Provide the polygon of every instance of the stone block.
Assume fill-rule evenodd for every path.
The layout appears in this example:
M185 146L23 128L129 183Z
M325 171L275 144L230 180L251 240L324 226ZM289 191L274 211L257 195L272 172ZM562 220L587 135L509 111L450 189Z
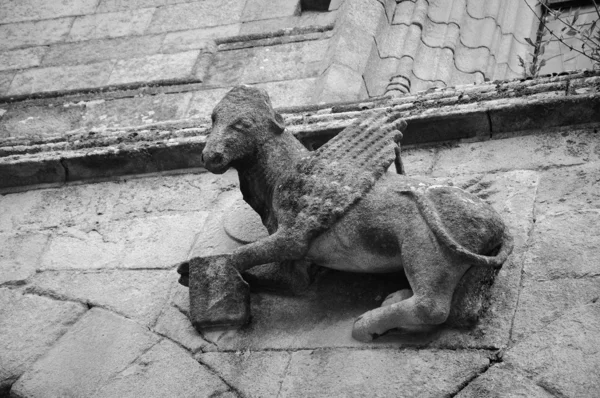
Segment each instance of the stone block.
M171 31L176 31L216 26L236 23L240 21L245 2L241 2L237 0L204 0L206 1L169 5L158 8L147 31L150 33L159 33ZM195 18L189 18L191 14Z
M44 233L11 234L0 234L0 247L4 248L0 254L0 286L6 284L21 284L28 278L33 275L38 267L39 260L48 240L48 235Z
M13 107L3 116L0 128L0 136L4 136L27 139L37 140L64 135L71 131L80 127L81 125L83 110L81 106L71 106L67 107L42 105L43 106L33 106Z
M504 365L500 365L492 367L483 374L475 379L456 395L457 398L506 397L514 398L519 397L542 398L552 398L554 396L518 371L512 370L508 367Z
M141 9L141 8L156 7L190 2L190 0L99 0L99 4L96 13L104 13L117 11Z
M43 155L35 155L17 159L18 156L5 157L0 159L0 188L19 187L42 184L61 183L65 182L66 178L66 173L64 168L58 159L54 158L49 158Z
M597 371L600 366L600 357L597 350L600 345L600 304L597 297L594 302L574 309L550 324L542 330L517 344L504 355L504 362L511 366L521 369L538 385L558 396L596 396L600 390L600 379L597 375Z
M600 255L600 233L597 227L600 222L600 215L596 209L582 209L578 211L569 211L554 215L538 216L535 225L529 250L526 257L525 268L525 274L535 281L553 280L563 278L581 279L589 277L600 276L600 263L598 259Z
M10 71L6 72L0 72L0 96L3 96L7 94L11 83L14 78L15 74L16 76L16 71Z
M37 217L33 216L35 210L40 211L41 195L42 190L30 190L24 192L0 195L0 231L8 235L23 231L37 231L41 224L32 225L37 221Z
M142 9L113 13L97 14L81 16L76 18L71 29L67 41L79 41L109 38L140 35L144 33L149 25L155 11L154 7Z
M287 352L267 351L245 351L241 353L222 353L218 352L202 353L195 356L199 361L215 371L230 385L244 394L244 397L253 398L278 396L292 354Z
M160 49L163 37L154 35L156 36L143 36L101 40L96 40L73 43L57 44L50 47L43 59L42 65L47 66L90 63L95 62L112 59L121 59L134 58L157 53Z
M154 81L173 80L185 80L191 78L194 66L200 52L196 50L173 54L159 54L143 57L117 61L108 81L108 85L117 84L146 83Z
M193 93L188 109L186 113L186 117L210 119L210 116L214 107L231 88L219 88L217 89L212 89L197 91Z
M244 35L251 34L256 34L267 33L282 30L286 30L296 28L317 27L332 26L336 20L338 15L337 11L329 12L304 11L298 16L252 21L246 21L241 26L240 34Z
M338 28L335 35L329 41L329 46L328 53L326 57L328 63L333 63L346 66L358 73L363 73L371 54L372 47L376 45L374 38L362 30L347 24Z
M577 279L558 279L549 281L537 282L526 278L520 293L519 305L516 313L511 337L514 342L518 342L539 331L545 330L551 322L568 313L577 307L600 297L600 285L596 277Z
M113 127L138 126L162 121L183 119L193 95L192 93L175 93L173 94L160 94L152 96L136 96L132 98L119 98L98 103L93 103L86 105L85 113L82 118L82 124L88 128Z
M427 142L436 142L477 137L486 138L490 132L490 127L486 112L480 108L472 108L454 109L452 113L440 114L438 109L429 114L426 111L421 113L418 117L411 116L407 118L408 126L404 133L403 144L415 144ZM471 168L470 171L480 171L475 168ZM410 80L414 84L414 80Z
M577 165L586 162L591 153L594 137L593 133L580 132L572 134L566 137L559 133L550 133L516 137L479 143L461 144L458 148L446 149L442 148L439 153L439 159L433 171L433 176L467 174L475 170L479 172L491 172L499 170L532 169L553 166ZM572 143L566 143L568 139Z
M193 327L187 315L183 313L177 308L171 305L167 305L161 313L153 330L161 335L165 336L181 345L187 349L194 353L201 351L208 351L214 349L214 345L206 341ZM188 289L184 288L186 291L185 300L189 301Z
M369 36L374 37L382 25L387 23L387 19L384 8L377 0L345 0L341 6L339 12L339 16L335 27L342 27L346 25L351 29L354 28L364 30Z
M388 58L380 59L376 53L378 49L374 48L373 49L371 56L363 75L366 87L370 97L384 95L392 76L396 73L399 62L397 58Z
M198 49L204 52L215 52L216 48L215 39L234 36L238 35L242 25L238 23L212 27L173 32L167 33L165 37L161 48L161 52L169 53L174 52L180 52Z
M269 19L300 15L301 10L300 7L300 0L277 0L266 3L261 0L248 0L246 3L241 17L241 21L251 21Z
M73 19L72 17L63 18L33 22L25 22L12 24L0 25L0 51L4 51L10 49L31 46L45 45L62 41L66 38L72 25Z
M8 94L12 95L71 90L100 87L106 84L113 68L114 61L103 61L105 62L94 63L83 65L63 66L57 67L37 68L19 72L12 81Z
M53 19L61 17L69 16L90 14L94 13L99 0L66 0L58 2L52 1L26 0L15 2L5 0L0 2L0 24L5 24L24 21L32 21L48 19Z
M431 350L338 350L301 351L293 352L287 375L282 384L280 396L288 398L309 396L314 397L357 396L390 397L394 396L431 397L450 396L457 392L463 385L489 366L489 360L479 352Z
M55 343L79 318L87 309L84 305L66 301L59 301L34 295L24 294L20 290L0 288L0 333L2 337L0 379L0 391L8 390L11 384L39 358L43 356Z
M30 48L17 50L12 50L4 52L0 52L0 71L14 69L23 69L38 66L47 49L43 47L34 47Z
M92 398L137 397L159 398L169 396L178 397L196 397L201 398L220 397L230 389L218 376L194 360L187 352L170 341L162 340L130 364L121 372L92 394Z
M309 105L316 82L318 78L308 78L304 79L299 79L262 83L255 85L267 91L271 99L274 108L288 107Z
M43 358L39 360L13 385L12 394L27 397L70 396L92 396L94 392L105 385L161 339L157 336L151 333L144 327L132 321L104 310L94 308L78 321Z
M176 278L176 273L171 270L167 271L159 270L141 270L137 271L121 270L96 271L95 272L81 271L46 271L38 273L33 279L28 289L35 293L84 303L91 306L96 306L110 310L128 317L148 326L153 325L168 299L171 285Z
M346 101L351 101L359 99L361 90L363 86L363 81L362 74L358 73L351 69L343 65L335 64L331 64L327 70L320 76L317 82L312 100L313 103L322 103Z

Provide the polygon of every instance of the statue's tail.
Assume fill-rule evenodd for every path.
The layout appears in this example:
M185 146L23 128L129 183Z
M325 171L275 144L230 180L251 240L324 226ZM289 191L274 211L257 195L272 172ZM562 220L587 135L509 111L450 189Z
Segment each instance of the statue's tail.
M500 246L496 255L491 256L474 253L463 246L452 237L443 226L443 222L440 216L424 193L417 190L401 190L399 193L411 196L415 201L419 210L427 224L434 233L437 239L459 257L474 265L485 266L496 268L500 268L506 260L513 250L514 244L513 238L505 225Z

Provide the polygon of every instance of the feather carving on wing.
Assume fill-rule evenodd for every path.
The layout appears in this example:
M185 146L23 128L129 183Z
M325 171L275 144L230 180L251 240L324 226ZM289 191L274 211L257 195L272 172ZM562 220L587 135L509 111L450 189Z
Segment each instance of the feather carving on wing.
M332 226L354 204L368 193L375 183L385 172L395 158L395 150L402 136L401 130L407 125L396 110L382 110L366 114L357 120L320 148L301 159L278 188L278 204L284 215L279 221L280 225L302 231L312 237Z

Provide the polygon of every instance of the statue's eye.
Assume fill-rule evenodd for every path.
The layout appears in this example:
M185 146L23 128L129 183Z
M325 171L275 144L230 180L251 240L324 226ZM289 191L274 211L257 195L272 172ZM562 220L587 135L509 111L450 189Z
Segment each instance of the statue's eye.
M232 125L233 128L237 130L245 130L243 131L250 129L251 125L251 124L248 120L242 119L237 119Z

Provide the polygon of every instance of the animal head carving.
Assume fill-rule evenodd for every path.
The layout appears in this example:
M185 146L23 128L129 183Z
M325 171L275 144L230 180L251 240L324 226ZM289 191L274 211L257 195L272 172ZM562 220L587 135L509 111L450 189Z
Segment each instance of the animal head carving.
M237 86L228 92L225 96L215 107L212 114L212 129L202 154L203 160L206 168L213 173L223 173L230 167L254 155L256 149L270 139L282 133L285 128L283 118L273 108L269 97L265 90L247 86Z

